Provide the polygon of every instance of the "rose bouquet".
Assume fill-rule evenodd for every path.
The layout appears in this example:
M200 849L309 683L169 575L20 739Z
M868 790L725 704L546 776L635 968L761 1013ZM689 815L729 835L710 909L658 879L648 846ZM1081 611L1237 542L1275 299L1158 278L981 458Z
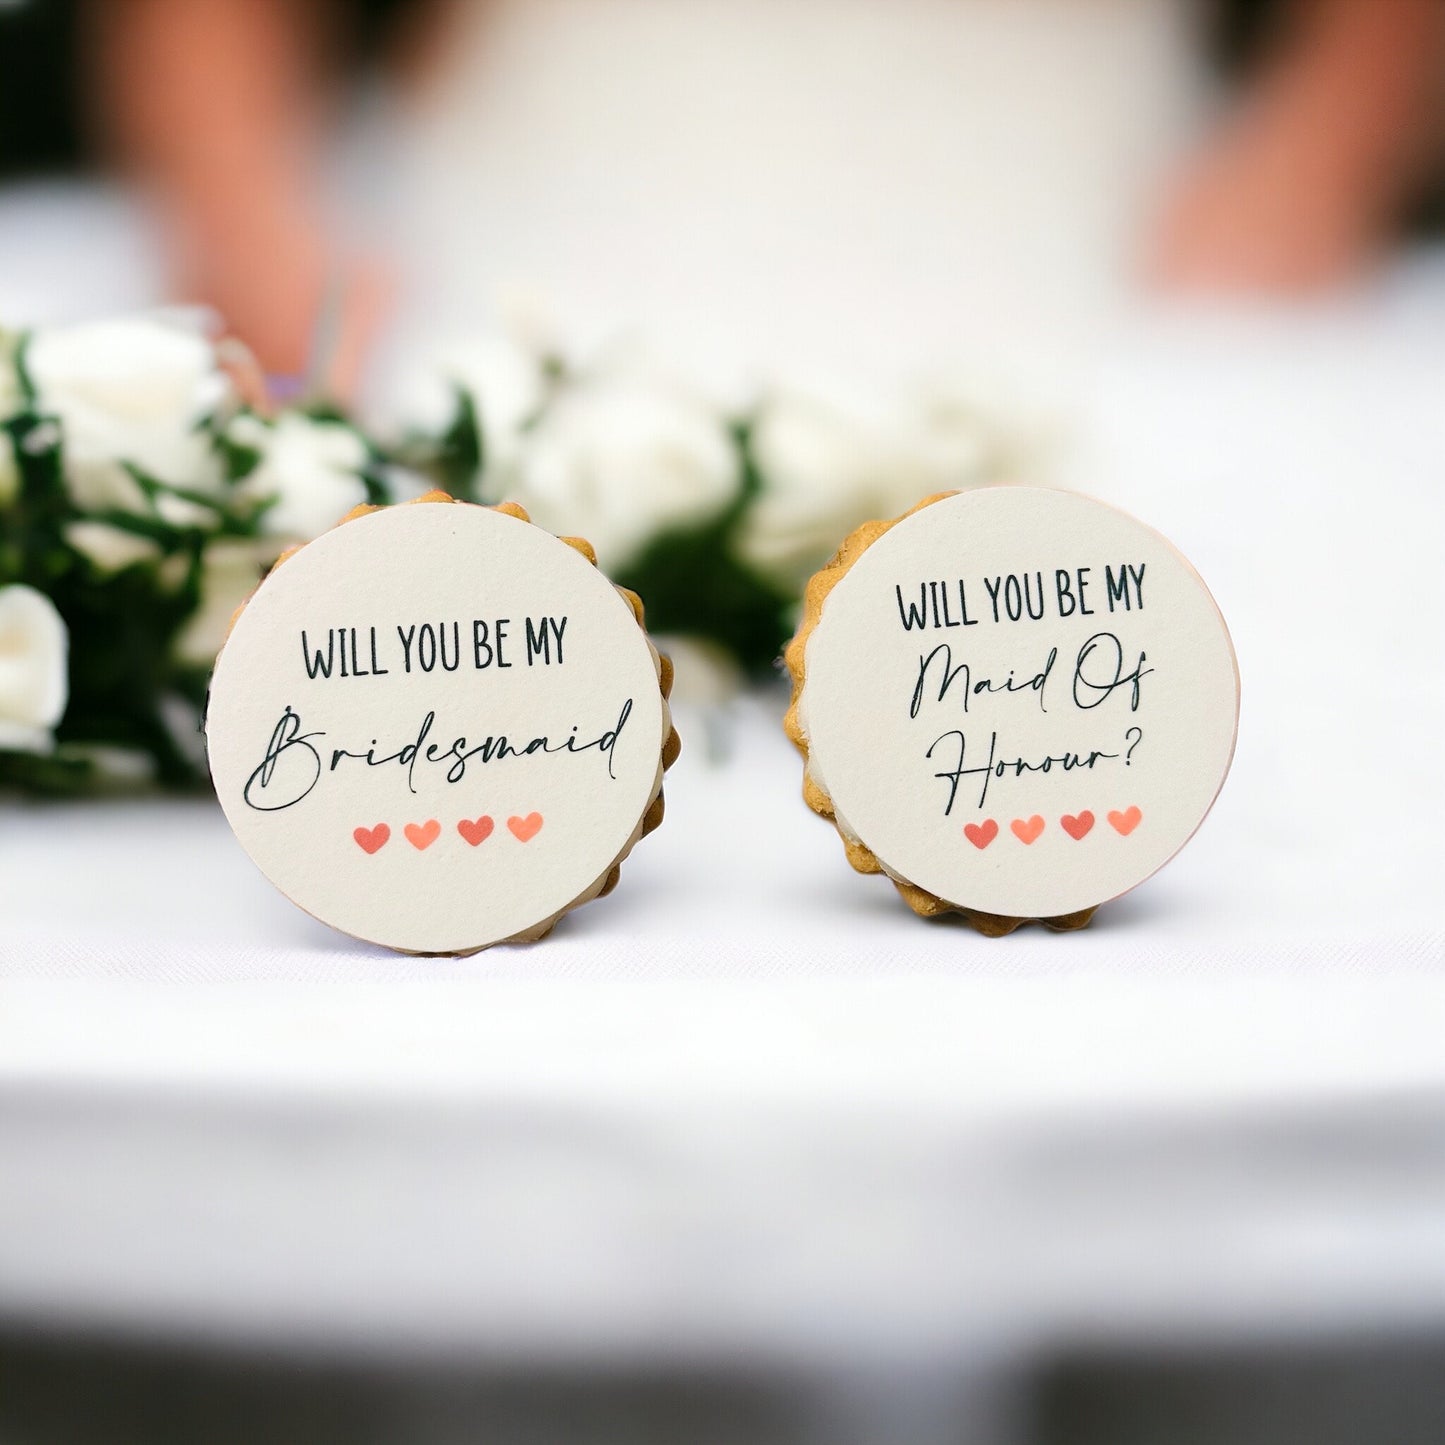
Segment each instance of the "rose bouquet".
M163 315L0 337L0 782L42 790L84 788L111 777L151 777L165 785L184 785L200 776L196 724L210 666L232 612L284 546L316 534L354 503L387 495L379 459L361 436L338 419L295 412L265 418L246 404L235 370L246 358L213 341L194 315Z
M179 788L204 777L197 727L211 665L234 611L285 547L321 534L357 503L397 500L437 483L469 500L518 500L544 528L589 537L609 575L647 598L650 624L738 678L770 669L792 624L802 584L846 531L869 517L894 515L928 493L998 479L1006 461L997 433L965 395L937 390L867 418L801 393L780 390L735 415L635 362L577 366L497 340L471 344L425 371L424 403L390 436L370 435L333 408L267 409L245 350L212 336L195 313L162 313L83 326L0 335L0 787L72 792L141 779Z

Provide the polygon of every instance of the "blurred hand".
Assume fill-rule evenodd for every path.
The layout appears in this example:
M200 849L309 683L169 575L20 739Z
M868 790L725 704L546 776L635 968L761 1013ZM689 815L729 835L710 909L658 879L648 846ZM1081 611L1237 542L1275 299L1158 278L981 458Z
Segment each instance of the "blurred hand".
M1426 165L1439 156L1439 96L1445 76L1445 5L1439 0L1298 0L1284 44L1220 134L1187 166L1171 194L1153 242L1148 269L1154 282L1179 290L1294 294L1320 291L1352 280L1379 255Z
M174 283L180 295L203 302L218 311L226 330L253 352L266 376L290 388L342 402L351 401L391 310L396 285L389 267L378 258L340 256L319 232L299 228L289 234L262 235L268 218L260 213L218 234L196 234L186 249L188 255Z
M1377 256L1388 234L1394 206L1372 177L1360 178L1331 146L1331 117L1314 115L1308 107L1280 103L1239 118L1215 143L1188 165L1169 197L1149 258L1149 277L1158 284L1178 291L1295 294L1319 292L1351 281Z
M205 302L219 312L227 329L253 351L264 371L345 401L354 389L367 352L386 314L391 288L384 268L336 243L324 205L325 141L336 99L337 18L331 0L89 0L83 37L96 77L97 124L120 164L147 193L160 215L178 299Z

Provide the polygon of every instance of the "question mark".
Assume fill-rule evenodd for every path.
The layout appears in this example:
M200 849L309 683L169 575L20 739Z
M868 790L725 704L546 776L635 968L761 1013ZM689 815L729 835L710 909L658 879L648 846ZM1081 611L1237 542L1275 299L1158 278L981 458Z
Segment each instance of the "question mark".
M1142 740L1143 734L1141 728L1136 725L1127 730L1125 734L1126 740L1135 735L1126 752L1126 766L1130 766L1132 753Z

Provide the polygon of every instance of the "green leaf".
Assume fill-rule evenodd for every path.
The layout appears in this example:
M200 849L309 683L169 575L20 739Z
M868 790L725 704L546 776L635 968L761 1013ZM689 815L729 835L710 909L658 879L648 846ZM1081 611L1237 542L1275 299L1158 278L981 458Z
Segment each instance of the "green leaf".
M48 796L73 796L89 791L95 780L95 771L89 760L60 752L45 754L0 750L0 791L13 790Z
M25 582L48 594L53 580L73 565L73 555L63 541L64 524L73 517L73 507L63 478L59 433L54 422L26 409L0 423L9 436L20 477L17 495L7 510L0 536L0 582Z
M28 367L28 355L33 333L24 330L16 337L13 354L13 360L19 385L27 407L33 409L36 404L37 393Z
M758 678L771 671L791 630L791 611L796 600L757 574L738 558L736 544L739 527L762 484L753 455L751 422L739 420L730 430L739 454L739 488L726 510L703 526L667 531L654 536L634 563L621 570L616 580L644 598L649 631L696 635L719 643L729 649L748 673Z

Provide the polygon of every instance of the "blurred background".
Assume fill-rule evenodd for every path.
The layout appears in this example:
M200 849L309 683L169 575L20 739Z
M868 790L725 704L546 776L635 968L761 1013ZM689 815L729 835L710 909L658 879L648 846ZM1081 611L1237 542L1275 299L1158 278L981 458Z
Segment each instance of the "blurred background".
M742 691L738 669L696 663L689 750L670 789L668 842L581 925L529 956L436 967L418 994L403 963L321 937L238 864L213 812L9 809L0 819L0 1138L0 1445L57 1440L1052 1442L1437 1442L1445 1433L1445 1038L1435 816L1444 799L1438 558L1445 518L1445 0L0 0L0 328L46 330L167 303L204 304L254 353L271 397L322 400L399 435L485 337L602 368L642 354L721 414L793 397L763 461L809 494L807 514L761 510L747 556L772 588L757 654L767 666L778 607L851 522L827 500L858 445L818 415L869 416L944 385L1011 437L1002 474L1083 487L1159 526L1202 568L1236 634L1246 697L1236 778L1188 858L1075 944L1024 937L984 953L864 903L807 818L744 855L701 820L746 821L797 790L770 694ZM873 455L855 505L893 511L937 482L996 480L994 463L909 437ZM547 478L616 529L567 465L520 472L546 507ZM138 817L150 831L129 874L106 852Z
M381 404L409 362L446 337L507 325L553 327L584 348L634 334L722 385L752 384L781 375L870 385L930 366L964 367L1037 396L1077 399L1103 332L1140 293L1300 299L1361 286L1412 237L1429 234L1441 177L1441 13L1432 0L1180 0L907 0L884 6L857 0L692 0L682 7L643 0L296 0L10 0L0 10L0 314L15 328L173 299L212 304L274 375L303 371L328 297L341 308L337 386Z

